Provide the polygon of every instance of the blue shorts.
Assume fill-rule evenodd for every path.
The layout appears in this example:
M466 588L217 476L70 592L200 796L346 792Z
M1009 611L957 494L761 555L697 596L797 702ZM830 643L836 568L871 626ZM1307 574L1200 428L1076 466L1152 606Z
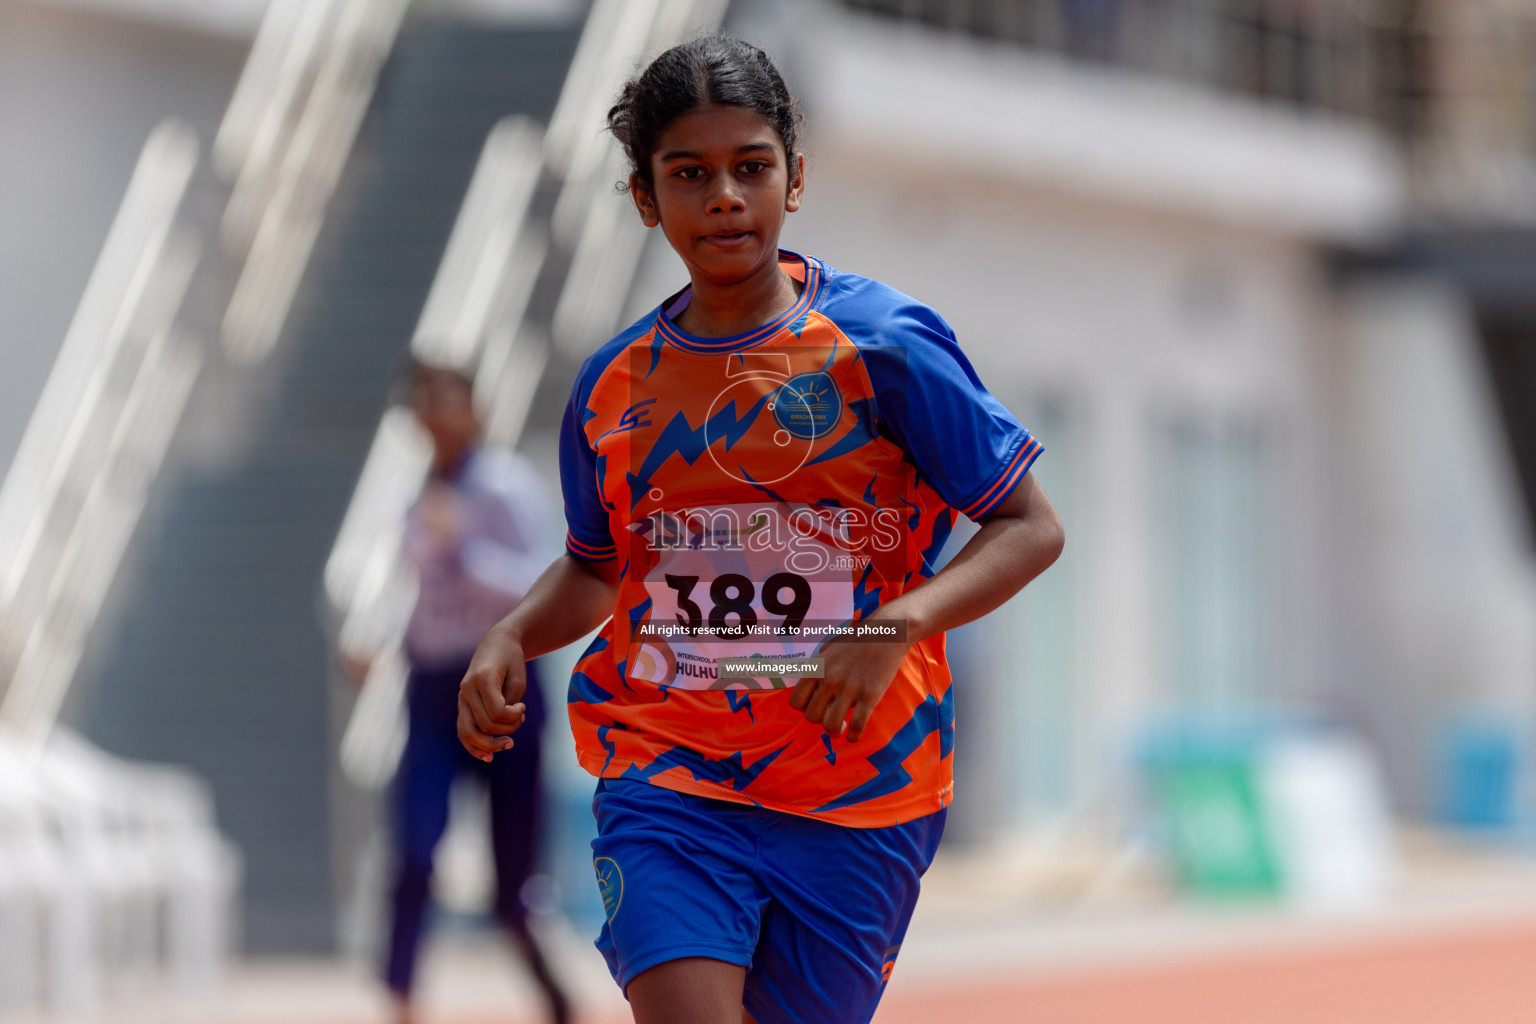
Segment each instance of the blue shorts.
M760 1024L820 1024L827 1021L868 1022L874 1013L916 903L920 880L937 850L947 812L943 811L900 825L862 830L785 813L688 795L635 780L599 780L593 803L599 836L593 843L595 868L607 918L596 944L622 989L640 973L659 964L684 957L707 957L747 967L743 1004Z

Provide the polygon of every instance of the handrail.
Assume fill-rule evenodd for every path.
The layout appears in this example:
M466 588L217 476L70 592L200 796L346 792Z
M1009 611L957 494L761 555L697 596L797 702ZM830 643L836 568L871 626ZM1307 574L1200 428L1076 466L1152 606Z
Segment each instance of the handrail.
M273 158L281 154L285 134L296 116L294 108L302 97L302 86L312 73L327 25L333 19L337 0L273 0L260 27L213 144L212 155L215 168L227 181L266 174Z
M252 169L239 174L224 219L222 236L229 251L246 258L222 325L221 336L226 353L238 363L255 364L270 354L287 319L316 242L323 219L374 93L377 77L399 31L409 0L334 0L342 4L319 58L308 93L283 142L250 151ZM239 118L230 129L229 151L238 152ZM276 165L264 155L282 150ZM288 109L279 101L273 108Z
M526 116L504 118L489 133L411 342L412 353L418 358L444 365L470 367L477 358L482 339L506 284L513 254L528 244L518 238L539 181L543 130ZM503 319L510 314L502 308Z
M124 335L156 269L197 161L195 134L182 122L166 121L155 129L145 144L103 248L0 491L0 550L10 555L0 566L0 606L13 604L50 519L51 508L88 425L91 401L108 381L107 370L125 339Z
M171 328L197 262L197 243L174 224L198 160L196 134L181 122L166 121L147 140L101 254L0 491L0 598L0 678L9 681L0 704L0 722L37 739L46 735L83 649L86 631L100 605L167 442L200 358L197 350Z

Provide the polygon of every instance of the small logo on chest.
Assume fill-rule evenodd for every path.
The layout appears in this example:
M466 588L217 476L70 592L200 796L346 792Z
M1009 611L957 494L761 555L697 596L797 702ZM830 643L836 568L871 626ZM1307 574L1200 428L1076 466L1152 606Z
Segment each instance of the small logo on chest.
M842 396L833 378L823 370L799 374L789 378L778 388L772 406L773 414L778 425L793 437L800 439L813 439L826 436L833 430L841 417L843 406Z

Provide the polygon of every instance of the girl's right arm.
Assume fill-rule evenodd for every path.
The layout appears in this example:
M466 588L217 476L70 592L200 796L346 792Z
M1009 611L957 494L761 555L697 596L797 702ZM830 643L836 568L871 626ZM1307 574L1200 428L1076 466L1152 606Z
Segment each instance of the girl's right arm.
M466 750L487 763L495 753L513 746L510 735L522 725L525 706L520 702L526 687L525 661L579 640L611 616L616 600L618 569L616 558L594 564L567 554L556 560L540 577L513 611L486 634L476 651L459 690L458 735Z

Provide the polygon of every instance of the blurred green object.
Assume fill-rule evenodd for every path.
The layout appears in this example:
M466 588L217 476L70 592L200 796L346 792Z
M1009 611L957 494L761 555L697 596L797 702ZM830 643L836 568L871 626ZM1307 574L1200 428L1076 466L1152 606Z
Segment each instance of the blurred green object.
M1283 887L1279 860L1263 806L1257 766L1252 759L1192 756L1174 759L1153 769L1154 788L1167 831L1168 850L1183 890L1198 896L1217 898L1278 897Z
M1336 909L1374 905L1388 897L1399 871L1393 828L1372 749L1357 735L1316 708L1251 703L1237 708L1174 710L1149 723L1138 744L1135 757L1163 856L1183 893L1208 900L1284 900L1299 906Z

